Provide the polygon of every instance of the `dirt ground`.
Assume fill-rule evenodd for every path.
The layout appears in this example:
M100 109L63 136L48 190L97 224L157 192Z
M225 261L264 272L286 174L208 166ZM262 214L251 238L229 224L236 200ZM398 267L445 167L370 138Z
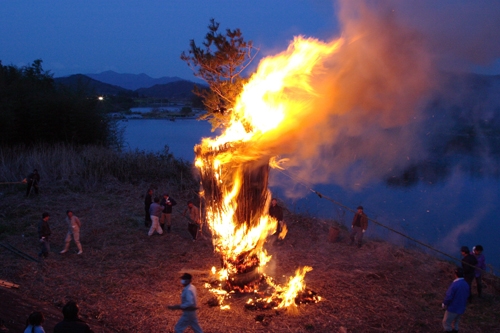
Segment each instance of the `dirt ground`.
M179 303L181 288L179 277L184 272L190 272L198 292L199 320L204 332L393 332L440 332L443 313L441 302L448 285L452 282L453 263L442 261L420 251L401 248L382 241L370 239L369 228L364 245L360 248L348 245L347 229L342 229L335 243L328 240L329 227L335 222L286 213L285 217L289 230L286 239L279 244L268 242L265 247L273 257L265 272L283 284L299 267L310 266L314 269L305 276L307 287L321 295L320 303L303 305L285 310L247 310L244 303L253 295L233 294L226 302L230 307L229 311L208 305L214 295L204 286L210 279L210 269L220 265L220 259L213 249L209 233L205 231L205 238L192 242L187 231L187 221L180 215L193 193L188 190L169 193L179 204L174 208L172 233L148 237L143 214L143 197L146 187L118 184L111 184L101 191L90 193L75 193L60 189L45 189L39 197L26 199L14 191L0 194L0 221L3 226L0 241L36 258L38 250L36 228L42 211L51 213L51 252L49 258L38 262L29 261L0 246L0 279L19 284L19 289L0 288L0 317L9 333L23 331L26 319L32 310L43 311L46 317L45 330L51 332L55 324L62 319L61 308L69 299L78 301L82 318L97 332L171 332L181 313L167 310L167 305ZM463 317L460 332L500 332L500 298L489 285L483 299L474 298ZM66 229L64 218L66 209L72 209L82 222L82 242L84 253L77 256L74 244L69 252L61 256ZM168 185L158 184L159 192Z

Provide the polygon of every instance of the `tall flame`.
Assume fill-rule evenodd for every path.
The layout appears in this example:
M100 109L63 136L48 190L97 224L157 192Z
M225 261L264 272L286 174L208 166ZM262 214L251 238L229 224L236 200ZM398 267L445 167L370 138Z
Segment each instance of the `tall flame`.
M231 142L258 142L270 131L285 127L296 119L303 111L304 104L317 95L310 83L310 75L321 67L321 63L325 60L341 46L342 38L329 43L325 43L313 38L305 38L297 35L287 50L275 56L264 58L259 65L258 69L245 86L235 105L229 125L225 132L214 140L209 138L203 140L202 146L218 149L221 145ZM264 154L265 150L258 155Z
M275 232L277 221L266 214L271 195L267 189L267 175L270 160L274 159L272 145L273 138L287 132L290 127L294 127L310 100L317 94L310 83L310 77L313 72L321 69L322 62L340 47L342 40L325 43L312 38L297 37L285 52L262 60L257 71L243 88L232 111L229 127L216 139L206 138L195 149L197 157L195 164L200 170L205 188L205 192L209 192L206 215L208 224L213 234L214 249L222 255L223 267L218 274L223 279L227 279L231 283L231 276L237 274L249 274L265 265L271 258L263 248L266 238ZM304 288L303 279L305 275L311 268L298 269L295 277L290 279L289 286L283 287L272 284L282 300L278 307L286 307L293 303L294 297ZM285 224L278 238L284 238L287 230ZM260 188L254 184L261 182Z

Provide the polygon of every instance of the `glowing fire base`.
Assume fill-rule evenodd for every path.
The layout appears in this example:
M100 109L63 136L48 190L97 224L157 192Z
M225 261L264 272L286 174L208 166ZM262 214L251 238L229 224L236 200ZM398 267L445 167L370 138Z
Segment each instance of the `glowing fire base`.
M307 267L298 270L285 287L276 284L273 279L262 273L262 269L271 258L263 248L267 238L276 231L276 221L267 215L270 202L270 193L268 189L269 159L248 154L250 143L232 143L214 148L205 141L196 147L196 165L200 171L206 208L207 223L212 232L212 240L215 251L221 255L221 268L218 272L213 268L213 280L206 285L217 296L208 304L225 308L224 299L235 293L251 293L256 297L249 300L247 308L281 308L303 303L319 301L319 297L313 292L305 290L303 279L306 273L313 268Z

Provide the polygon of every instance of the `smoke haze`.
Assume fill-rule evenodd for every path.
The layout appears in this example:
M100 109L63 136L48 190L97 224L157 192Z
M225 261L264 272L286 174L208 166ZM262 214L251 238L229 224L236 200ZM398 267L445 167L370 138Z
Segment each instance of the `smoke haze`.
M310 83L315 92L314 96L302 102L303 112L296 114L295 121L288 123L286 129L279 129L280 134L271 134L262 143L267 145L270 153L291 158L283 165L297 178L310 184L334 182L345 187L351 187L376 181L426 158L428 153L424 143L423 125L426 117L425 109L432 94L439 90L444 62L446 69L467 70L474 64L487 64L500 55L500 44L491 42L499 39L500 29L489 30L498 25L484 2L462 1L458 7L455 1L442 2L420 1L412 5L391 1L346 1L339 1L339 19L342 29L342 44L339 50L317 64L310 74ZM272 186L283 185L283 178L271 177ZM304 193L288 193L289 196L300 196ZM291 46L285 53L294 51ZM468 24L474 24L473 30ZM295 98L291 92L289 98Z

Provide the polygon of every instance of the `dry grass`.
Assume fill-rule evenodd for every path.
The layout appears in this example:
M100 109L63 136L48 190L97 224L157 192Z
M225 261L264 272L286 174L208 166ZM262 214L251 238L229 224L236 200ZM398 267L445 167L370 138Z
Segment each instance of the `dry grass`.
M90 323L96 332L170 332L181 313L166 310L167 305L179 303L181 289L179 278L181 272L188 271L193 274L201 308L199 312L200 324L206 332L440 332L443 313L440 304L451 279L453 265L417 251L400 248L387 243L369 240L361 249L347 245L347 231L342 229L339 241L332 243L328 241L328 227L332 222L304 216L286 215L290 234L280 245L267 244L266 248L274 256L267 273L283 284L300 266L312 266L314 270L306 275L306 285L324 298L319 304L302 305L294 311L280 310L251 311L245 309L246 295L234 295L228 302L232 309L224 311L206 304L213 295L202 286L209 276L210 267L220 264L209 239L191 242L187 230L187 221L180 216L188 199L192 199L193 191L182 190L167 179L154 184L160 193L167 189L179 204L174 209L172 234L148 237L143 220L143 196L150 183L130 184L109 180L93 191L70 191L68 187L43 185L39 197L27 199L23 198L24 188L12 186L2 195L0 203L0 223L8 228L0 236L0 240L36 257L37 249L36 226L42 211L51 212L52 248L50 257L42 263L30 262L0 248L0 278L22 285L15 293L25 302L32 301L51 309L60 309L68 299L76 299L80 305L83 319ZM487 287L485 299L475 299L463 317L461 332L500 332L500 298ZM71 252L60 256L66 229L64 218L66 209L73 209L83 222L82 240L84 254L78 257L73 243ZM53 328L45 325L46 332Z

